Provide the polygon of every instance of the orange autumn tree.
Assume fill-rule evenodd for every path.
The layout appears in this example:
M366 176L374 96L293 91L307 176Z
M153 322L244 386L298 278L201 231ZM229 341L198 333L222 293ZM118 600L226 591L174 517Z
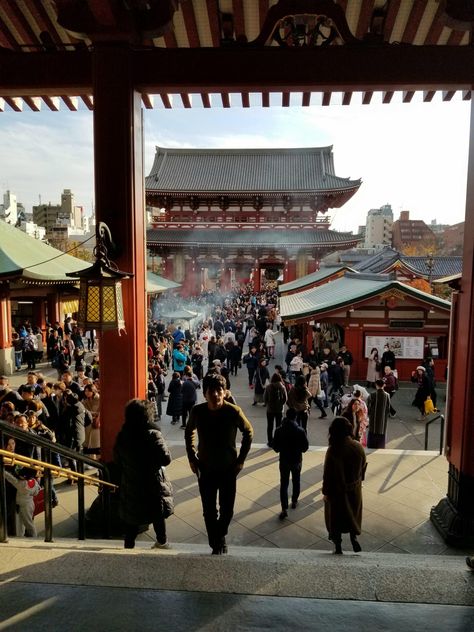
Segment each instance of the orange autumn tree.
M414 288L429 294L432 294L432 290L430 285L428 281L424 279L420 278L416 278L410 281L404 281L405 284L410 286Z

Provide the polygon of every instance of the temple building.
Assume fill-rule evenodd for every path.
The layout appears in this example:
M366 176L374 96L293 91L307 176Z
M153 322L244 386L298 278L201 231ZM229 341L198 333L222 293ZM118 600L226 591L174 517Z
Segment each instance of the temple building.
M229 290L233 285L253 282L255 292L260 290L264 279L275 280L281 276L286 283L317 270L321 258L332 251L353 247L361 240L361 236L330 230L330 218L326 215L329 208L341 208L359 189L362 181L339 177L335 174L333 151L330 147L283 149L167 149L157 147L154 164L146 180L146 202L152 214L152 226L147 233L147 244L151 257L162 257L162 275L182 284L182 295L192 295L206 289Z

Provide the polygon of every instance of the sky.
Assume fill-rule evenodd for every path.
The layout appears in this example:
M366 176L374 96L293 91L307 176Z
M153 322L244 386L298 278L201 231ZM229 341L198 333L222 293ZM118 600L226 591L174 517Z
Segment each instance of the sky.
M465 209L470 103L461 101L459 94L450 102L442 103L438 94L432 103L422 103L419 95L409 104L402 104L397 94L390 105L341 105L281 108L242 107L202 109L203 107L144 110L145 175L151 170L156 147L202 147L213 148L302 147L333 146L336 176L363 179L360 189L342 209L330 209L328 213L336 230L357 232L359 225L365 224L367 211L391 203L396 220L401 210L410 210L410 218L453 224L464 220ZM52 112L48 111L16 113L7 109L0 116L0 195L9 189L28 210L37 203L59 203L63 189L72 189L76 204L83 206L89 215L94 206L92 113L87 110ZM352 103L360 103L360 95L355 95Z

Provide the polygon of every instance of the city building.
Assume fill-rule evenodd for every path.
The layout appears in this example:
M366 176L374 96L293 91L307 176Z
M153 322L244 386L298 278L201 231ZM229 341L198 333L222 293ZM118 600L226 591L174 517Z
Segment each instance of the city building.
M365 235L364 246L366 248L380 248L387 245L391 245L392 239L393 212L391 205L387 204L377 209L370 209L367 215Z
M282 275L285 283L318 269L321 257L335 249L354 247L360 240L360 236L330 230L330 219L326 214L329 208L342 207L358 190L362 181L339 177L335 173L332 147L285 149L166 149L157 147L153 168L146 179L147 206L152 209L152 225L147 234L147 243L150 255L162 257L164 276L182 284L182 292L186 295L199 293L203 289L229 289L235 284L253 283L255 291L259 291L264 279L275 280Z
M392 244L395 249L400 250L408 248L428 250L433 249L436 244L436 236L428 225L422 220L418 220L410 219L410 212L406 210L400 212L400 218L393 222L392 231Z

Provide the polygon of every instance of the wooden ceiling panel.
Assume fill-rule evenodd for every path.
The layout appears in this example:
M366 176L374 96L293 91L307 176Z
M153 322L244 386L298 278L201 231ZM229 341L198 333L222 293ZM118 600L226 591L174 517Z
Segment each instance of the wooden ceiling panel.
M63 42L60 35L52 21L43 3L39 3L34 0L24 0L24 3L32 17L35 21L40 32L44 32L48 33L52 40L59 50L64 48Z
M32 27L21 10L19 4L14 0L3 0L4 9L7 12L11 22L21 38L24 45L32 44L32 49L34 50L35 45L39 45L40 41Z

